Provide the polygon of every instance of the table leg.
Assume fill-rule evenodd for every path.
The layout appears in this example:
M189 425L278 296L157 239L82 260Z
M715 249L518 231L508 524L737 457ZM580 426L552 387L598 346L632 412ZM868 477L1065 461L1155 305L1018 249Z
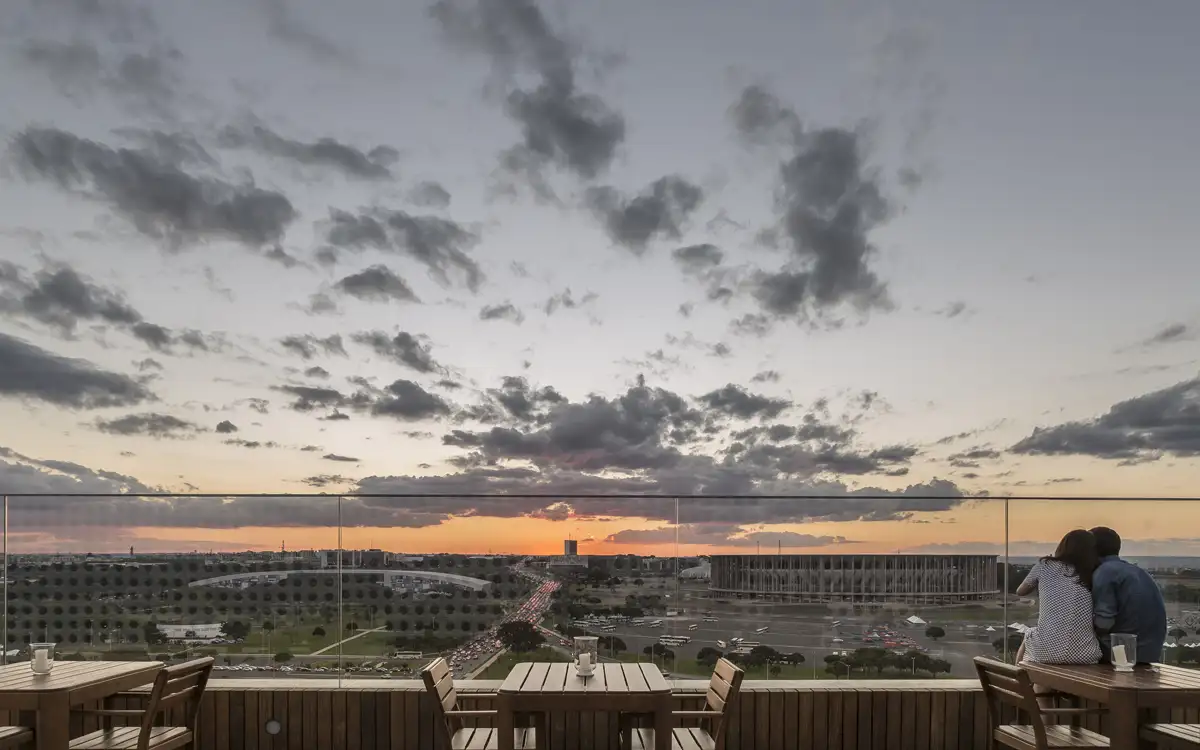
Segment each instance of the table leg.
M1139 750L1139 720L1136 693L1132 691L1119 690L1113 692L1108 705L1110 722L1110 744L1111 750Z
M498 713L497 718L498 750L513 750L514 738L514 717L511 697L503 693L499 693L497 700ZM539 732L538 743L542 741Z
M70 706L67 693L45 693L39 698L35 730L36 750L68 750L70 737Z
M670 692L656 697L654 721L655 725L655 750L672 750L673 720L672 712L673 704Z

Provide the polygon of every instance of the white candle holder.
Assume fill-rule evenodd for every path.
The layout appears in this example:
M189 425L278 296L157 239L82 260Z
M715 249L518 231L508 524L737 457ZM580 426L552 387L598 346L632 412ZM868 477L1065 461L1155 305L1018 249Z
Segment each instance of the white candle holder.
M54 663L55 643L32 643L30 646L30 667L32 672L36 674L49 674L52 670Z
M587 677L592 675L598 662L598 638L593 636L576 636L574 640L574 655L573 662L578 675L582 677Z

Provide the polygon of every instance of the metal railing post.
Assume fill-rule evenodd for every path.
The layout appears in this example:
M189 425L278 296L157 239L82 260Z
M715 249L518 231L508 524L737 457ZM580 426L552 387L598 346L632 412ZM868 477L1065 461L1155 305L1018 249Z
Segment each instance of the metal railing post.
M337 513L337 567L338 629L337 639L338 659L338 671L339 687L341 687L344 676L344 665L342 641L344 637L343 563L342 496L338 496Z
M8 514L9 500L8 496L4 494L2 511L3 517L3 605L3 643L0 647L0 664L7 665L9 619L8 614L8 552L7 548L8 536Z
M1009 583L1010 569L1010 513L1010 500L1006 497L1003 504L1004 514L1004 563L1002 605L1003 611L1002 638L1003 644L1002 657L1004 661L1008 661L1009 642L1008 601L1010 587Z

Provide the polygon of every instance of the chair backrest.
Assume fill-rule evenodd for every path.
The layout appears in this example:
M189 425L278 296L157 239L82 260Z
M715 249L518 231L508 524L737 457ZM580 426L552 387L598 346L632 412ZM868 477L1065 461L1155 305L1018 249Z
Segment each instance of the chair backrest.
M745 672L727 659L721 658L715 666L706 695L706 710L720 712L720 717L709 720L708 731L714 739L717 750L724 750L727 717L735 708L738 695Z
M448 747L452 736L460 727L461 721L456 721L446 716L446 712L454 709L457 703L457 695L453 682L453 675L445 659L440 657L428 664L421 672L422 680L434 707L435 723L440 727L443 734L444 747Z
M974 661L987 702L991 728L993 733L1002 721L1002 705L1010 705L1028 715L1033 729L1038 747L1043 749L1047 747L1045 726L1033 683L1027 671L1019 667L986 657L975 657Z
M139 738L139 750L147 750L150 734L158 715L181 706L184 713L184 724L187 729L195 732L201 700L215 661L211 656L162 669L156 677L148 700Z

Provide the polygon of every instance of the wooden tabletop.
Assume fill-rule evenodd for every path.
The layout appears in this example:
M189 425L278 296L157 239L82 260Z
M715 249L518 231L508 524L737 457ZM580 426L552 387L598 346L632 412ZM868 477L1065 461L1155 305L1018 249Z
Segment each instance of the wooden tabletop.
M604 663L597 665L593 674L586 678L579 676L573 664L565 663L521 663L515 666L497 691L502 694L517 694L610 695L647 696L671 692L671 686L656 666L650 664Z
M162 667L160 662L59 661L55 663L50 674L42 675L32 673L28 662L0 666L0 707L20 710L34 708L40 695L66 693L73 704L94 699L96 691L103 693L107 685L118 684L114 692L151 682Z
M1035 683L1042 684L1106 703L1114 692L1131 692L1137 694L1137 704L1142 707L1167 706L1200 706L1200 671L1163 664L1135 667L1132 672L1119 672L1107 665L1057 665L1025 662L1020 665L1027 670Z

